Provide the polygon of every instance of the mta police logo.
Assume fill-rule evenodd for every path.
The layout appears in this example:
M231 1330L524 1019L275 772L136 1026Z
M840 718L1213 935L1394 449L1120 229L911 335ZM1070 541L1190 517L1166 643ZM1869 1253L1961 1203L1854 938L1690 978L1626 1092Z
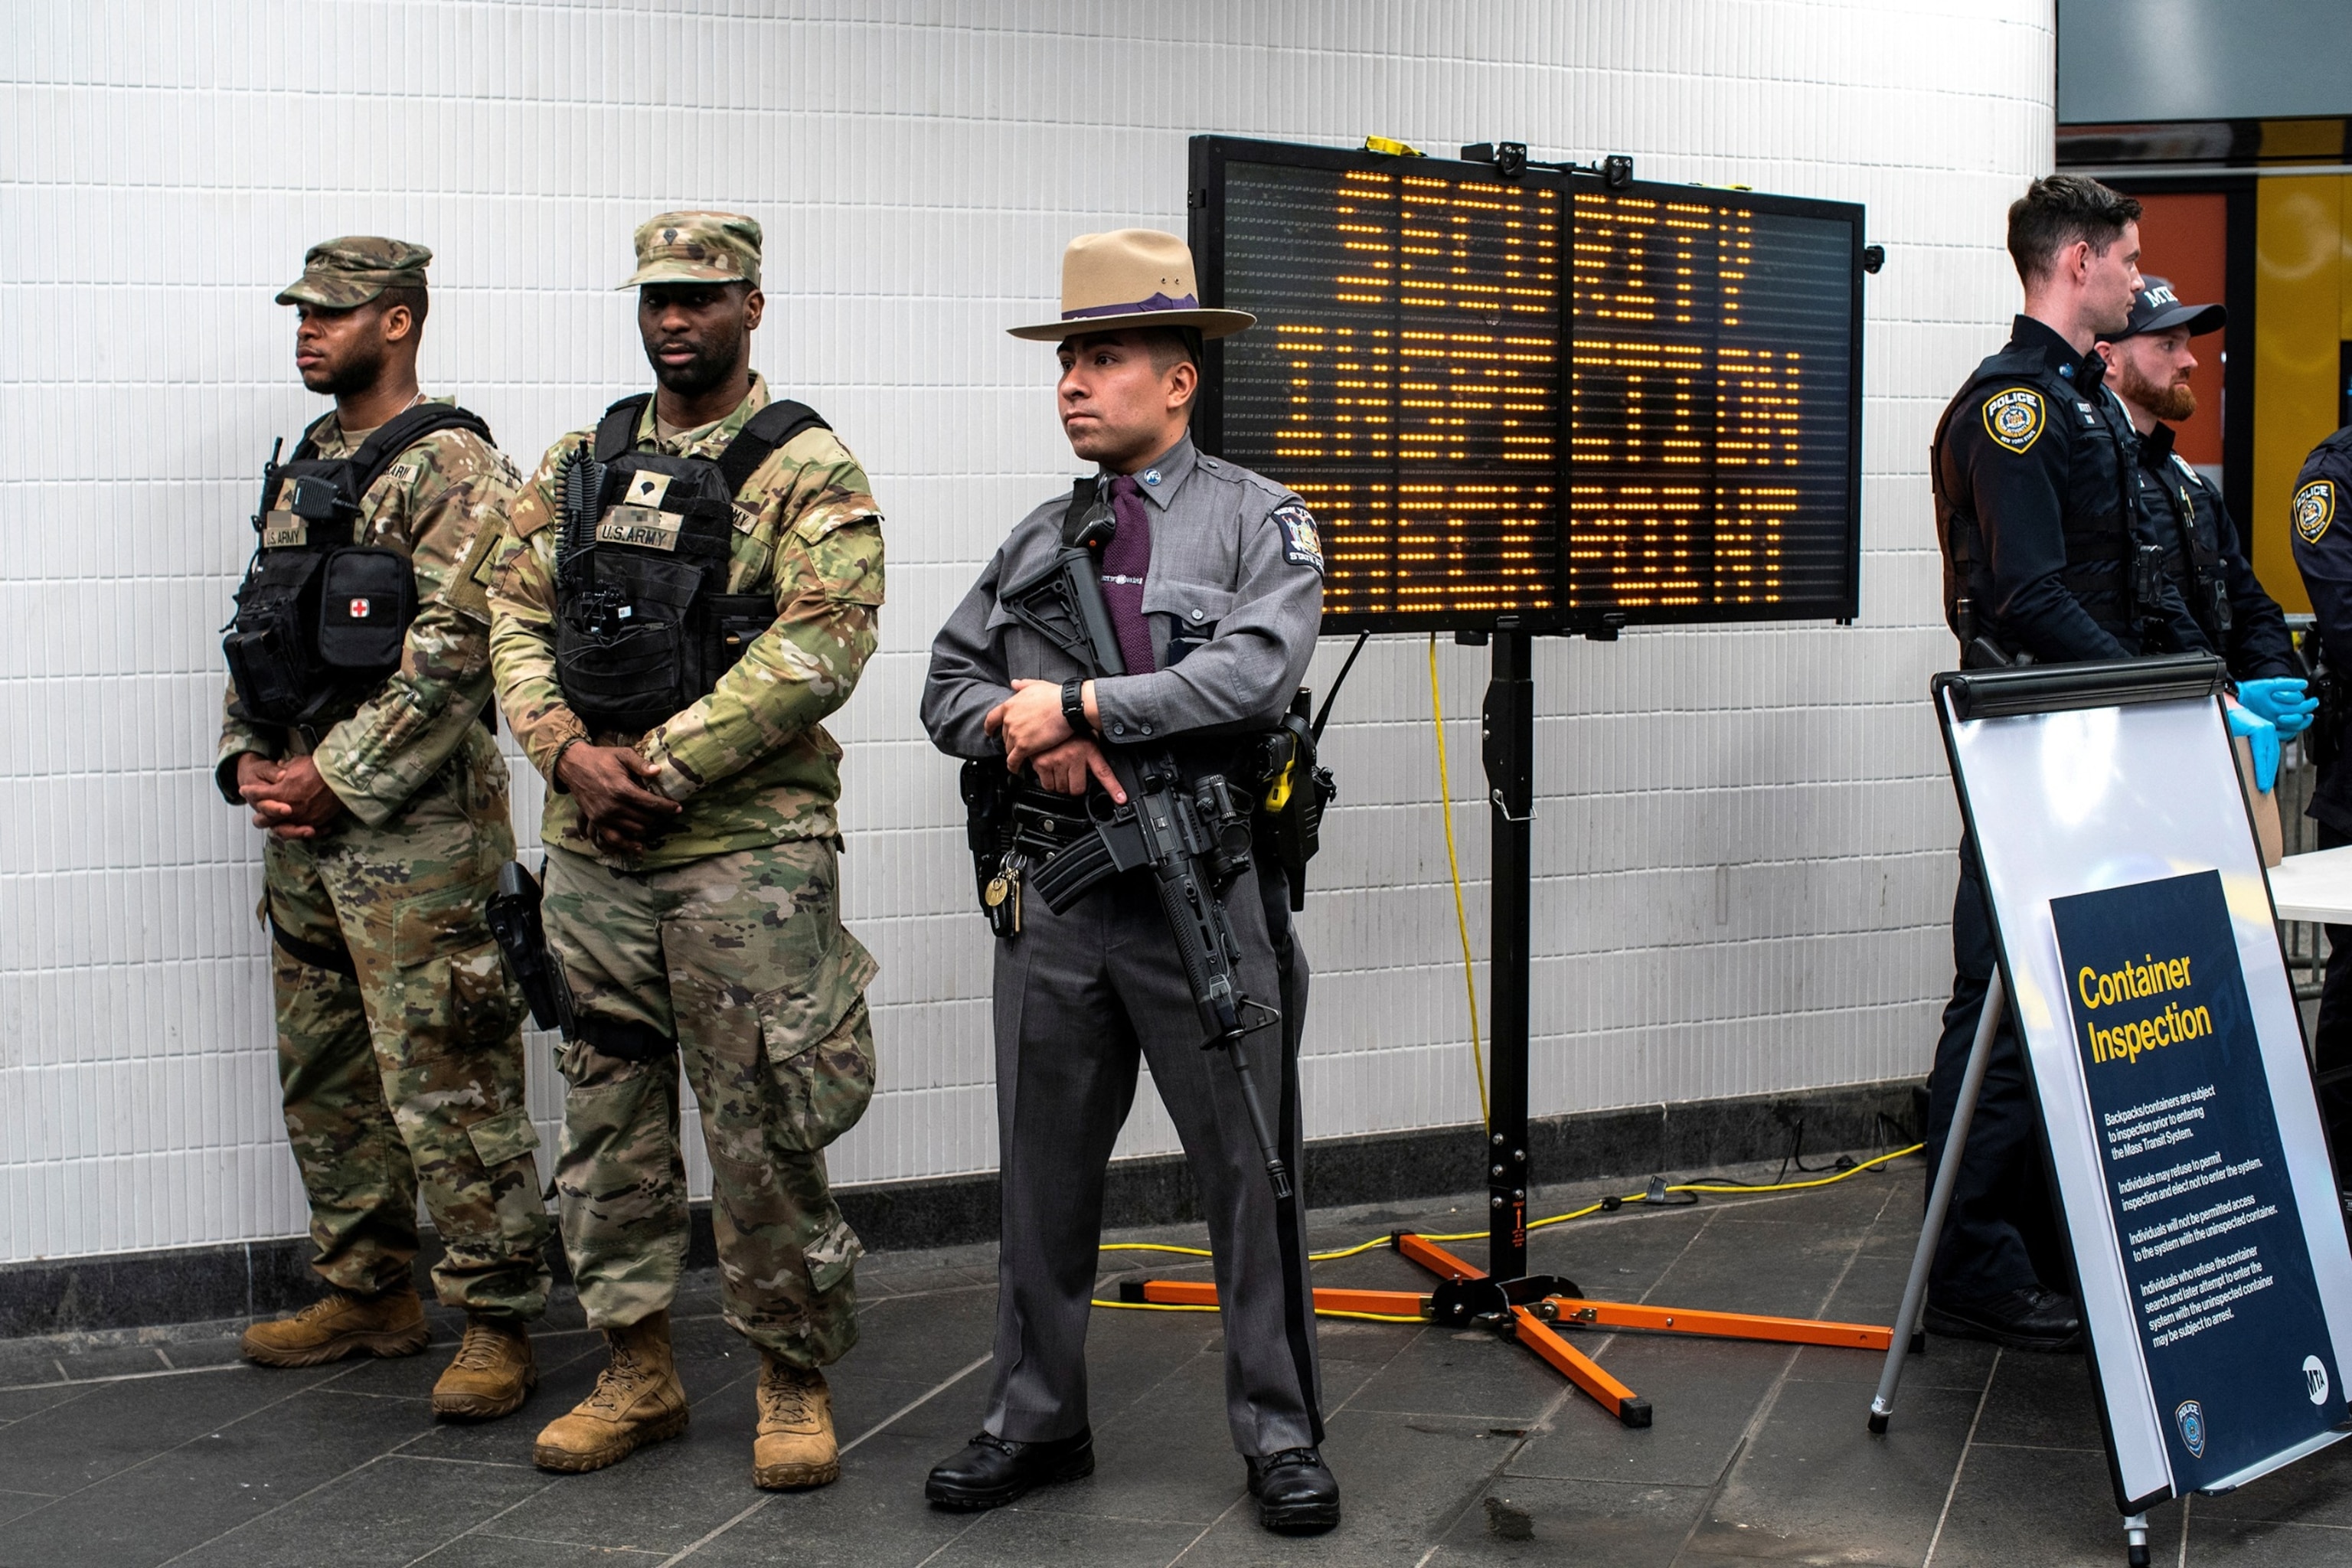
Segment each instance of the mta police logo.
M2324 1405L2329 1393L2330 1382L2325 1363L2315 1355L2306 1356L2301 1366L2306 1381L2306 1391L2309 1401L2315 1405Z
M2021 455L2031 448L2043 429L2046 418L2044 403L2039 392L2021 387L2005 390L1988 399L1983 409L1984 428L1999 446Z
M2175 1418L2183 1442L2192 1458L2201 1458L2205 1450L2207 1436L2205 1419L2199 1401L2183 1401L2175 1410Z
M2305 484L2295 494L2293 505L2294 523L2297 534L2305 543L2315 543L2326 532L2332 522L2335 496L2333 482L2323 479Z

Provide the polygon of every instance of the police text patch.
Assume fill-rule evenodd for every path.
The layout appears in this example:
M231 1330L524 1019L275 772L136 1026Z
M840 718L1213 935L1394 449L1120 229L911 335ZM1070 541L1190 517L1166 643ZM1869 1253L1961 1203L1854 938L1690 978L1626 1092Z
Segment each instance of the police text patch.
M1317 526L1307 510L1301 503L1288 502L1274 510L1269 518L1282 529L1285 558L1289 563L1309 566L1320 575L1325 571Z
M2333 520L2335 492L2332 481L2322 479L2314 481L2300 488L2295 494L2293 504L2294 525L2298 537L2306 543L2316 543L2327 531Z
M1983 426L1995 443L2014 453L2022 454L2032 447L2045 426L2045 406L2041 394L2030 388L2017 387L2000 391L1987 400L1983 409Z

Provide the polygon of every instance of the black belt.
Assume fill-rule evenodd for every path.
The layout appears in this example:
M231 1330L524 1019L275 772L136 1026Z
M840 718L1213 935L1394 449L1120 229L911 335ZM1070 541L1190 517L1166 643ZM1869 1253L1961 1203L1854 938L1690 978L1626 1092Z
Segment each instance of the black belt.
M347 947L339 942L331 946L313 942L289 933L277 920L272 907L267 913L274 942L283 951L300 963L355 980L357 976L355 963Z

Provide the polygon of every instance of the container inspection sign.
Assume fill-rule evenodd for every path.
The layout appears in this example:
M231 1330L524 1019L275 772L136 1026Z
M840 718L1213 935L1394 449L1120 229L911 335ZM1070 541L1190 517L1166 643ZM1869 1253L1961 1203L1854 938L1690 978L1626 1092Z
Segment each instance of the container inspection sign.
M2347 1417L2346 1395L2305 1239L2220 876L2209 870L2052 900L2051 906L2090 1111L2143 1357L2179 1489L2199 1490L2331 1429Z

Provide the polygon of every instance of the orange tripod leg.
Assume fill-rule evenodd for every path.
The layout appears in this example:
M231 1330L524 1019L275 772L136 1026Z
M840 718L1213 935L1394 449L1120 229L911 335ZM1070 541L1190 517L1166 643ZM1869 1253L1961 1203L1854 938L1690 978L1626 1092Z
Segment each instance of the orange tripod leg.
M1781 1342L1885 1351L1892 1341L1892 1329L1884 1326L1587 1300L1556 1297L1549 1299L1560 1323L1577 1326L1641 1330Z
M1564 1341L1527 1307L1512 1307L1516 1337L1628 1427L1645 1428L1652 1425L1652 1405L1588 1357Z
M1413 1292L1318 1288L1313 1291L1315 1310L1410 1318L1424 1317L1429 1298ZM1154 1279L1121 1284L1122 1300L1147 1304L1201 1306L1218 1305L1215 1285L1207 1281Z

